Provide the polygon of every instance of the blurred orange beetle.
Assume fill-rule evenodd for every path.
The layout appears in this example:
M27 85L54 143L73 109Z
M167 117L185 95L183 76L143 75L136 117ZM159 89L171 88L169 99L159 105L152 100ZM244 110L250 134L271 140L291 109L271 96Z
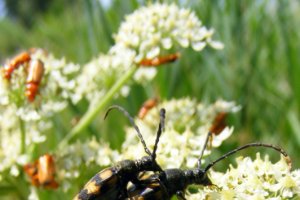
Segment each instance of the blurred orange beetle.
M37 160L32 163L26 164L23 168L25 172L29 177L31 181L31 184L38 187L42 187L48 189L54 189L58 188L59 184L56 182L54 178L55 174L55 165L54 161L53 156L49 154L46 154L42 156Z
M144 66L151 66L149 67L154 66L158 66L163 64L170 63L175 61L180 57L180 53L173 53L175 54L171 54L164 56L162 56L151 59L144 59L141 61L140 61L139 65Z
M37 93L38 93L39 85L43 76L44 72L44 66L43 62L38 59L36 60L31 60L29 64L28 73L26 81L26 88L25 95L31 103L32 102L33 102Z
M219 135L226 127L227 126L226 123L226 119L228 114L225 112L222 112L218 113L216 117L215 117L213 122L210 128L209 127L209 132L211 133L210 135L209 142L210 146L209 144L210 148L212 145L213 136L215 135Z
M141 119L143 119L147 114L150 110L158 104L158 98L151 98L144 102L138 113L138 117Z
M13 58L8 64L4 66L3 73L4 73L3 75L5 79L10 80L13 72L15 70L21 65L27 63L31 60L31 58L30 54L26 52L22 52Z
M30 53L26 52L22 52L12 59L3 69L3 75L5 79L10 80L12 75L13 71L23 64L27 64L26 65L25 67L27 72L26 85L25 96L27 97L28 101L33 102L38 92L39 86L40 83L44 73L44 65L42 61L38 59L34 60L31 58Z
M212 134L217 135L218 135L223 131L226 126L226 122L224 121L226 121L227 113L225 112L222 112L218 113L216 117L215 117L212 125L209 130Z

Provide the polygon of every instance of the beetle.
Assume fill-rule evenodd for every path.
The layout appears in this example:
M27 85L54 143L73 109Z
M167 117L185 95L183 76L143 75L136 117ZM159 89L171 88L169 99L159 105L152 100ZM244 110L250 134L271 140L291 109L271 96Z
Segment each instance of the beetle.
M173 53L175 54L171 54L164 56L156 57L152 59L144 59L139 62L139 65L146 67L157 66L168 63L170 63L175 61L180 57L180 53Z
M25 65L25 68L27 73L26 84L25 95L27 98L29 102L33 102L39 89L39 86L45 71L44 64L41 60L37 59L32 59L30 53L28 52L22 52L13 58L3 69L3 76L6 80L10 81L13 72L22 65Z
M213 136L215 135L219 135L226 127L226 119L228 115L228 113L226 112L219 112L215 117L212 124L209 129L210 134L211 132L209 139L209 145L207 146L211 147L212 146Z
M21 65L27 63L31 60L31 57L29 53L27 52L22 52L13 58L9 63L4 66L3 73L3 77L8 80L10 80L13 72L15 70Z
M55 180L54 178L55 174L55 164L53 156L49 154L46 154L42 156L37 160L32 163L26 164L23 168L26 174L30 177L31 183L33 185L38 187L40 186L47 189L56 189L59 185Z
M214 119L214 120L209 130L214 135L218 135L223 131L226 126L226 125L225 121L228 114L229 113L223 112L219 112L221 113L218 113Z
M166 200L171 199L172 196L176 194L178 199L185 200L184 192L189 185L193 184L206 186L213 185L211 181L207 175L208 170L218 162L239 151L251 147L260 147L271 148L278 151L286 157L289 162L290 160L288 154L282 149L273 145L269 144L259 143L250 143L245 145L228 152L214 161L210 163L204 169L201 169L201 161L202 153L198 161L198 167L194 169L189 169L185 170L181 169L167 169L157 174L153 174L149 177L145 179L141 179L140 183L131 185L128 189L128 199L133 200ZM209 131L206 141L206 146L211 133Z
M147 114L150 110L158 104L158 98L151 98L144 102L138 113L138 117L141 119L143 119Z
M27 97L28 101L33 102L38 92L39 86L45 70L43 62L41 60L37 59L38 60L31 60L29 63L28 73L26 81L26 87L25 96Z
M113 166L105 169L101 171L91 178L84 187L74 199L75 200L89 200L96 199L111 200L124 199L127 195L127 186L128 182L139 183L138 176L140 172L149 171L163 171L160 167L156 162L156 151L160 136L164 128L165 113L165 109L160 109L160 120L156 138L152 154L149 149L148 149L140 131L136 124L134 123L133 119L126 110L119 106L114 105L110 107L106 113L105 118L112 109L117 109L123 113L129 120L135 129L140 140L143 145L145 152L149 155L136 160L123 160L117 163Z

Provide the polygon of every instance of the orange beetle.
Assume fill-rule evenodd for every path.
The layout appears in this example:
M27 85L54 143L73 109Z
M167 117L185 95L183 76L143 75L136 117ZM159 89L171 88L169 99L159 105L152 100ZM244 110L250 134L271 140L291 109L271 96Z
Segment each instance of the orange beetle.
M10 80L12 74L14 70L18 68L21 64L28 63L31 59L31 58L30 54L26 52L23 52L19 54L10 61L9 64L5 65L4 69L3 70L3 75L5 79Z
M37 59L38 60L31 60L29 64L27 80L26 78L26 88L25 95L31 103L32 102L33 102L37 93L38 93L39 85L43 76L44 72L44 66L43 62Z
M143 119L147 114L150 110L158 104L158 99L156 98L152 98L150 99L149 99L145 102L143 104L138 113L138 117L141 119Z
M175 61L180 57L180 53L176 53L172 54L164 56L158 57L151 59L144 59L141 61L140 61L139 65L144 66L158 66L163 64L170 63Z
M219 135L224 129L226 126L225 119L226 121L227 113L225 112L220 112L215 118L212 125L209 130L209 131L215 135Z
M214 119L213 123L209 129L210 134L211 132L209 139L209 144L211 145L209 145L211 148L212 144L213 137L214 135L218 135L226 128L226 124L225 120L226 122L227 113L225 112L221 112L219 113L218 113L216 117Z
M39 187L43 187L47 189L55 189L59 186L57 182L54 180L55 172L55 165L54 160L52 155L46 154L42 156L37 160L32 163L27 164L23 167L26 174L30 177L31 183L33 185Z

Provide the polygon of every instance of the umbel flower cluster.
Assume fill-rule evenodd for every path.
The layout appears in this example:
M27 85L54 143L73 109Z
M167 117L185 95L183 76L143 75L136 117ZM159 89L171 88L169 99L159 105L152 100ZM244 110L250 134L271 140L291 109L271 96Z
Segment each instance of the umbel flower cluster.
M31 59L40 59L44 65L45 71L40 84L38 93L35 98L34 102L28 102L24 94L26 89L26 63L24 63L13 71L11 79L9 81L0 75L0 98L1 120L0 124L1 134L1 151L0 156L3 161L0 165L0 171L7 169L17 163L23 163L31 159L23 150L25 144L27 149L35 143L45 142L53 126L52 121L48 119L67 108L70 103L77 104L81 99L86 99L90 102L92 107L103 98L112 86L129 70L133 68L143 57L140 57L138 52L123 44L125 40L116 39L116 44L111 48L107 54L102 54L97 58L82 66L71 63L67 63L65 59L57 59L50 53L41 49L36 49L30 50ZM195 34L196 29L200 29L203 36L197 40L204 43L211 42L212 31L205 28L201 23L194 13L186 9L180 9L174 5L155 4L140 9L128 16L115 37L122 35L130 40L130 34L125 27L133 23L133 18L136 18L146 12L149 19L157 20L160 24L161 29L157 29L157 24L153 24L148 27L144 26L145 19L139 19L140 23L140 28L152 29L150 26L155 26L155 33L170 38L169 43L169 49L174 45L174 52L189 46L176 44L177 38L185 38L187 33ZM156 73L156 69L147 69L139 68L133 76L134 78L144 84L149 80L153 79ZM114 92L115 99L118 95L127 96L129 93L129 81L123 83L119 91ZM172 28L161 28L179 20L184 24L195 23L195 25L188 27L184 30L177 26ZM168 17L160 15L157 11L158 7L173 15ZM139 34L135 32L136 37L140 37L140 43L147 38L143 33ZM152 47L154 48L162 45L153 42ZM27 135L22 140L20 132ZM151 58L160 55L155 53ZM10 147L15 149L11 151ZM169 53L173 53L170 49Z
M24 94L28 87L28 63L22 63L14 69L9 80L4 76L0 76L0 181L5 180L7 184L20 181L29 185L30 181L36 185L20 193L25 199L30 192L29 199L43 199L42 191L50 187L46 184L57 182L59 186L55 195L70 199L93 174L88 173L96 172L121 160L141 158L145 153L133 127L127 127L125 140L119 151L112 149L108 143L87 134L82 127L88 126L99 112L114 98L127 97L130 93L130 85L134 82L144 85L148 84L156 75L158 68L150 68L149 65L159 66L160 62L159 58L172 55L179 55L185 48L191 48L196 51L200 51L208 45L216 49L223 49L223 44L212 39L213 30L205 27L198 18L195 13L188 9L180 8L174 4L169 5L157 3L140 8L133 13L127 16L114 37L115 43L106 54L101 55L82 66L67 62L63 59L57 59L52 54L40 49L30 51L31 60L41 60L44 70L34 99L29 101ZM195 167L203 149L208 130L219 113L235 113L241 108L234 103L220 100L212 104L201 103L191 98L184 98L163 101L149 111L143 119L135 119L149 147L153 148L154 140L159 122L159 108L165 108L167 112L165 128L160 140L157 153L157 161L164 168L191 168ZM273 164L266 159L262 160L258 157L253 161L248 158L240 159L236 168L232 167L225 173L219 173L211 170L210 176L214 184L218 186L218 191L214 188L202 188L196 193L187 192L187 199L203 199L208 198L233 199L257 197L257 199L269 198L293 198L299 195L299 174L297 170L291 172L283 160ZM70 132L58 128L54 118L74 108L82 102L88 102L90 108ZM233 132L233 127L227 126L219 133L214 135L209 144L209 148L204 152L204 157L208 156L212 150L220 146ZM51 170L46 181L39 178L40 165L35 159L46 152L51 154ZM33 168L31 175L25 179L23 171L25 166ZM85 141L73 139L75 134L85 134ZM175 61L179 57L174 57L170 61ZM29 162L34 164L26 166Z
M257 200L264 199L276 200L287 199L299 199L300 193L300 171L298 170L291 171L285 158L283 156L277 163L272 163L267 155L266 155L263 160L258 152L254 160L248 157L240 157L236 159L236 167L230 165L229 169L224 173L213 171L211 171L210 175L212 182L218 187L207 187L194 194L190 194L190 199L222 199L226 200L235 199L253 199Z
M30 159L30 154L25 154L25 148L30 149L37 143L45 142L48 132L53 126L52 121L46 119L51 117L55 113L59 112L66 108L68 104L68 100L72 99L72 95L74 94L75 82L71 79L79 72L79 65L68 63L63 59L55 59L52 55L45 51L40 49L35 49L31 54L31 59L38 59L43 60L45 71L40 87L39 93L34 102L30 103L24 94L26 86L26 71L23 66L20 67L14 71L10 80L6 80L2 75L0 78L0 108L1 112L0 119L1 140L0 159L0 172L4 171L17 164L23 164Z
M138 65L144 59L153 59L159 56L175 53L187 48L191 47L196 51L202 51L207 44L216 49L223 49L223 43L212 40L213 30L205 27L198 18L195 13L188 9L180 8L174 4L170 5L164 4L154 4L139 9L127 16L117 32L114 36L115 41L115 45L111 47L107 54L103 54L94 59L83 67L83 72L77 79L77 89L76 93L78 97L85 97L93 104L93 100L104 96L109 88L126 72L135 65ZM133 77L135 81L141 84L145 84L149 81L153 79L157 71L155 68L145 68L141 67L136 72ZM119 94L126 97L130 89L128 83L122 86Z
M165 108L167 111L167 117L165 130L160 140L160 144L158 148L158 162L164 168L195 167L206 138L208 130L217 114L220 112L235 112L240 108L233 103L220 100L211 105L202 104L194 100L187 98L182 99L165 101L158 105L147 114L143 120L135 117L135 122L141 131L150 148L154 148L150 142L154 143L159 122L159 108ZM78 142L65 148L64 151L58 154L59 164L59 169L58 173L61 180L64 180L66 190L71 187L72 179L78 178L80 174L80 170L82 165L90 166L94 165L101 168L109 166L123 159L133 159L140 158L146 155L134 129L130 127L126 129L126 137L120 152L110 149L108 144L102 143L92 140L84 143ZM226 127L219 135L215 136L212 142L212 147L215 148L221 145L221 143L231 135L233 131L233 127ZM207 150L205 156L211 152Z
M164 168L192 168L196 166L205 142L209 129L217 115L220 113L232 113L239 110L239 106L237 106L232 102L228 102L220 100L211 105L206 105L189 98L165 101L160 104L154 109L150 110L142 120L137 118L136 121L142 133L150 148L153 148L154 143L159 122L159 112L158 108L166 108L166 117L165 128L160 139L157 152L159 156L157 158L159 164ZM123 154L133 159L143 156L143 148L139 140L137 140L136 134L132 127L127 130L126 138L123 144L122 149ZM220 146L233 132L233 127L227 126L222 132L217 135L214 135L211 143L211 147L215 148ZM204 154L205 157L210 154L210 150L206 150Z

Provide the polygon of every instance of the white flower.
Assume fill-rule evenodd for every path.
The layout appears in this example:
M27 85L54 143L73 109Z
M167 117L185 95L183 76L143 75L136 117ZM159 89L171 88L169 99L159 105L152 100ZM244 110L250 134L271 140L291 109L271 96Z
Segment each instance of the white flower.
M134 56L131 51L123 49L119 52L115 53L115 49L113 46L111 50L107 55L102 54L102 55L83 66L83 70L81 74L77 77L75 82L76 88L76 96L80 99L84 97L88 99L90 102L94 103L95 99L97 101L106 94L109 89L133 66L133 62ZM126 84L122 87L127 89L127 91L124 90L119 93L125 95L129 93L129 88Z
M28 157L26 155L22 155L21 148L21 136L22 126L23 126L19 116L15 114L19 111L13 103L5 109L1 110L0 121L0 130L1 128L0 137L0 161L1 159L0 168L0 173L16 164L22 164L27 163L24 161L28 161ZM47 130L52 126L47 126L44 122L31 120L26 122L26 126L23 127L26 139L25 142L27 148L31 147L31 145L45 141L45 135L42 133Z
M93 104L104 96L114 83L118 80L131 68L138 64L144 59L151 59L166 55L177 53L182 48L187 48L191 46L194 50L199 51L203 49L208 44L220 50L222 44L211 39L213 32L202 25L200 21L193 12L187 9L181 9L174 4L170 5L157 3L139 9L126 17L125 22L122 23L118 32L114 35L115 41L115 45L111 47L108 53L102 55L83 66L83 70L80 76L76 79L75 83L76 91L72 98L74 102L78 102L81 98L85 97ZM134 74L133 79L139 83L144 84L155 77L157 69L153 68L148 69L141 67ZM122 91L114 96L129 94ZM70 82L68 86L74 86Z
M29 102L24 94L26 86L26 81L27 73L23 66L19 67L18 69L14 70L10 81L4 80L3 76L0 76L0 106L3 107L15 105L17 108L16 114L24 121L36 121L46 116L47 117L65 108L67 104L67 100L71 100L76 86L73 80L74 76L79 72L80 66L70 63L66 63L64 59L59 60L55 58L51 54L47 53L43 50L38 49L30 54L32 60L39 59L44 63L45 72L42 77L38 92L35 98L34 102Z
M216 115L220 112L230 112L235 111L237 107L232 103L226 103L223 101L219 101L212 105L204 105L188 98L185 99L173 100L163 102L153 109L151 109L143 119L136 119L136 122L140 129L146 142L151 149L153 147L159 122L159 108L166 108L166 113L165 130L162 134L158 147L157 154L158 154L157 159L160 165L164 168L179 168L186 167L191 168L196 166L198 160L205 142L209 128L211 125ZM127 131L125 142L124 140L122 151L125 156L131 158L137 158L145 155L143 148L139 141L133 128L129 128ZM212 147L217 147L232 134L233 128L226 127L218 136L214 136L212 142ZM206 156L211 152L208 150L203 154ZM220 106L221 103L224 106Z
M300 178L299 169L291 172L289 169L289 164L283 156L277 163L271 163L267 155L262 161L258 152L255 161L248 157L240 157L236 159L237 163L237 167L230 166L226 173L216 172L210 169L210 177L212 181L218 188L207 187L203 190L198 190L198 193L192 194L191 197L197 196L201 199L208 199L213 198L217 195L221 199L276 199L299 198Z
M69 100L70 100L75 88L73 77L79 71L79 66L74 64L66 63L64 59L59 60L54 58L51 54L45 53L45 51L38 49L30 54L32 60L39 59L44 63L45 72L39 85L39 90L33 102L29 102L24 94L26 86L26 78L27 74L25 64L13 71L11 78L9 81L4 78L1 73L0 80L0 94L4 96L0 96L0 109L1 113L0 118L0 161L0 172L10 169L11 173L18 175L15 170L15 166L24 164L24 156L28 162L28 156L24 155L25 151L32 149L33 145L46 141L46 133L52 126L52 121L46 120L54 114L61 111L66 107Z
M156 3L145 7L142 7L130 15L126 16L126 20L122 23L118 32L114 37L117 44L135 51L138 57L151 59L159 55L162 51L180 47L183 48L188 48L190 45L195 51L200 51L208 44L217 49L221 49L223 45L219 42L212 41L211 36L213 35L213 31L206 28L197 17L195 13L188 9L180 8L174 4L169 5Z
M68 146L61 151L56 152L55 159L57 164L56 168L57 170L56 174L58 179L62 186L63 191L67 191L73 188L76 183L76 179L83 174L81 170L84 168L93 169L97 169L96 173L100 171L105 167L112 165L121 160L120 154L116 151L110 149L108 144L103 142L99 143L94 138L85 142L81 142L77 141L77 142Z
M30 193L28 197L28 200L39 200L40 199L38 194L37 189L36 187L31 186L30 189Z

